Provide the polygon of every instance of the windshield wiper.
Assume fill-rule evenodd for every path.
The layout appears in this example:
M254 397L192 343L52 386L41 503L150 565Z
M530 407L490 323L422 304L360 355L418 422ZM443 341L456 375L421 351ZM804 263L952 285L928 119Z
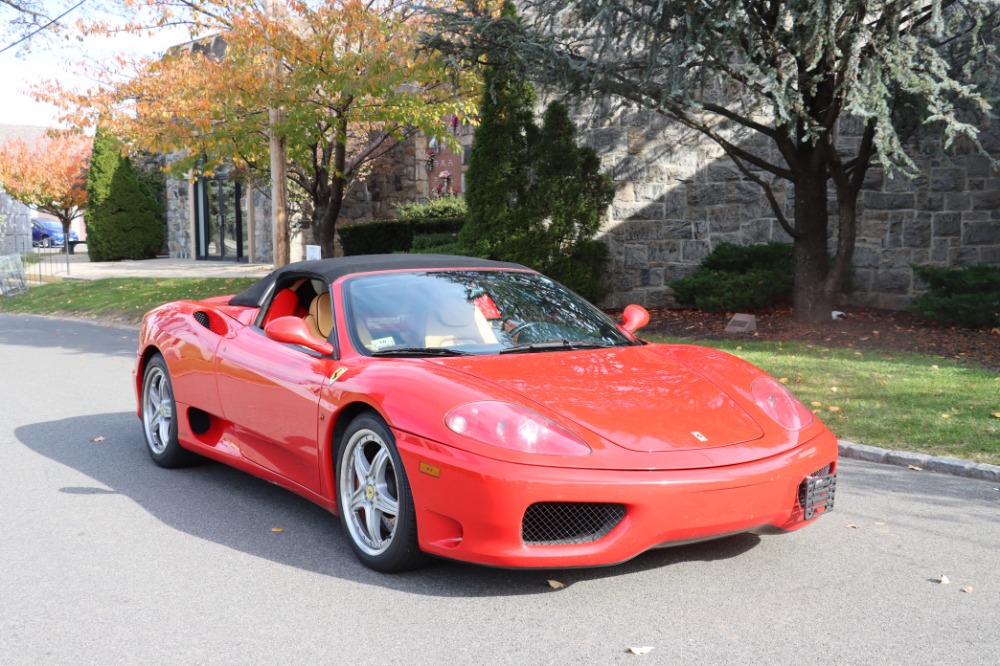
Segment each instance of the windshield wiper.
M447 348L442 348L436 347L432 348L410 347L385 349L372 352L372 357L409 356L445 356L449 357L454 356L466 356L470 353Z
M525 353L551 351L576 350L602 348L614 346L605 342L577 341L572 341L567 339L517 344L499 351L500 354L511 353Z

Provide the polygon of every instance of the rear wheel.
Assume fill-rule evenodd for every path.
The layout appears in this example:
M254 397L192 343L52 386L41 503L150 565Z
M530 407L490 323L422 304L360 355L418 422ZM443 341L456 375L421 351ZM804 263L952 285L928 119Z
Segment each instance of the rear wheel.
M390 573L414 568L424 563L427 557L418 548L414 505L407 478L391 432L384 421L376 414L362 414L351 422L338 447L337 467L338 504L341 521L348 535L353 550L362 563L375 570Z
M154 462L162 467L171 468L189 465L197 460L197 456L181 447L177 435L177 415L172 387L166 363L160 354L151 358L147 364L144 374L141 403L143 428L148 451Z

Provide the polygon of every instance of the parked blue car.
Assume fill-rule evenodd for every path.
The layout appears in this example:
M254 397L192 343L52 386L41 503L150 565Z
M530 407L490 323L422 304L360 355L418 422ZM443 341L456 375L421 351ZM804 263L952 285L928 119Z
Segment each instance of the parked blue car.
M49 247L61 247L65 244L65 239L61 223L57 221L43 218L36 218L31 220L32 226L32 245L36 247L48 248ZM76 244L79 240L77 232L71 230L69 233L69 241L72 246Z

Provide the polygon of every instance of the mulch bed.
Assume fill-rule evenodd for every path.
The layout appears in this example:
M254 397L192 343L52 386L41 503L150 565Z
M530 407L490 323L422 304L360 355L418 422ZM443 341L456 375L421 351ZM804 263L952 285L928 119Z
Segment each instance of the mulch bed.
M692 339L797 341L835 347L882 350L891 352L924 354L952 359L1000 372L1000 329L971 330L942 326L909 312L868 308L845 308L843 318L813 327L797 323L790 308L778 308L756 313L757 329L755 333L727 333L723 332L733 313L715 313L682 309L652 309L650 322L640 333L654 333Z

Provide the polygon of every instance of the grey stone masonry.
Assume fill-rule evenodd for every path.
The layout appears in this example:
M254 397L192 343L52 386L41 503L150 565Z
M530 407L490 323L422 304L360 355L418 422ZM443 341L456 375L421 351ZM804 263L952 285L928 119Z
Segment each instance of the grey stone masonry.
M701 260L720 242L747 244L775 241L791 242L758 186L743 175L717 145L695 132L680 127L651 112L626 112L601 116L580 116L581 125L592 123L580 134L600 155L604 170L613 176L617 192L601 234L610 249L610 295L604 305L619 308L631 302L657 308L673 304L669 281L696 271ZM850 304L898 309L906 307L925 287L914 274L910 264L958 267L976 263L1000 263L1000 173L991 169L989 157L969 153L945 157L916 156L920 175L912 178L897 174L890 178L879 168L870 169L858 202L858 231L852 282L854 289L847 298ZM756 174L770 181L786 216L792 218L792 185L760 172ZM776 160L759 138L730 134L728 139ZM835 252L836 210L831 210L831 253ZM851 142L852 123L844 122L841 140Z

